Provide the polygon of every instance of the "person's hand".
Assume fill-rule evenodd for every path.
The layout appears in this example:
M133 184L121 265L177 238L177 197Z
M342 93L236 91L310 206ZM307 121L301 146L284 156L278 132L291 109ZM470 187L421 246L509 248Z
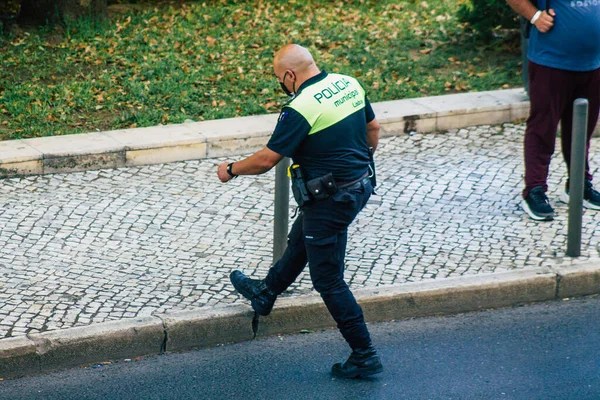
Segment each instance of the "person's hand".
M225 183L232 179L232 176L227 172L227 168L228 162L223 162L218 166L217 173L218 177L222 183Z
M538 19L535 23L535 27L542 33L545 33L551 30L554 24L555 10L551 9L547 11L544 10Z

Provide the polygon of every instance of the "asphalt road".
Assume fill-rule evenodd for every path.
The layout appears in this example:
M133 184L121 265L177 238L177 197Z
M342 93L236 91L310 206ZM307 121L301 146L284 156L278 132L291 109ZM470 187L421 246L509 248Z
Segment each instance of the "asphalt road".
M38 376L0 382L0 399L257 399L579 399L600 399L600 297L590 297L452 316L409 320L371 325L372 335L384 362L385 372L368 380L338 380L329 375L330 365L347 357L348 351L338 331L326 331L265 339L178 354L171 354Z

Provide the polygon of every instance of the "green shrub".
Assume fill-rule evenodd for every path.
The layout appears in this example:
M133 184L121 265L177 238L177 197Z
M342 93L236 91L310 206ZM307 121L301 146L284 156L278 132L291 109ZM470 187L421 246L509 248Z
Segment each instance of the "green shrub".
M474 31L477 36L487 41L491 40L494 36L494 30L501 28L508 29L516 29L519 27L518 16L508 5L505 0L459 0L460 5L457 16L460 21L468 24L467 26Z

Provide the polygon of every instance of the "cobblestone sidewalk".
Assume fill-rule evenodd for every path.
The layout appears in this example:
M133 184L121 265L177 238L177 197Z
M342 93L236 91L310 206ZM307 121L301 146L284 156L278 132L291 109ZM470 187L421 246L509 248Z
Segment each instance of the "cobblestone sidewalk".
M240 301L227 280L231 270L239 268L256 277L264 277L271 263L273 222L274 170L259 177L242 177L224 185L218 182L215 171L222 159L208 160L80 173L38 176L0 181L0 338L144 315L167 310L179 310ZM582 257L576 260L565 257L567 206L556 201L566 179L564 163L557 157L552 164L549 196L558 214L554 222L538 223L526 218L519 205L522 186L522 139L524 126L507 124L500 126L482 126L436 134L416 134L384 139L377 154L379 191L350 229L346 278L352 287L398 284L405 282L550 265L576 263L599 258L597 231L600 213L584 212ZM306 272L285 295L310 292L312 286ZM595 153L600 141L592 140L591 167L600 166L600 156Z

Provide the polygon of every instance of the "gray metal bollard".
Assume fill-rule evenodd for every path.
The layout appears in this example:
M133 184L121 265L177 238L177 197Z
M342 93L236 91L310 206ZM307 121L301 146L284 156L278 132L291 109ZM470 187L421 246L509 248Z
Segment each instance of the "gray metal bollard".
M286 248L287 243L289 212L289 197L290 181L287 175L287 169L290 163L290 159L286 157L279 162L276 167L275 186L274 209L274 229L273 252L273 263L280 259Z
M583 201L584 182L586 151L586 142L588 123L588 112L589 104L587 99L576 99L573 106L573 122L571 154L569 185L569 204L567 256L574 257L580 256L581 252L581 240Z

